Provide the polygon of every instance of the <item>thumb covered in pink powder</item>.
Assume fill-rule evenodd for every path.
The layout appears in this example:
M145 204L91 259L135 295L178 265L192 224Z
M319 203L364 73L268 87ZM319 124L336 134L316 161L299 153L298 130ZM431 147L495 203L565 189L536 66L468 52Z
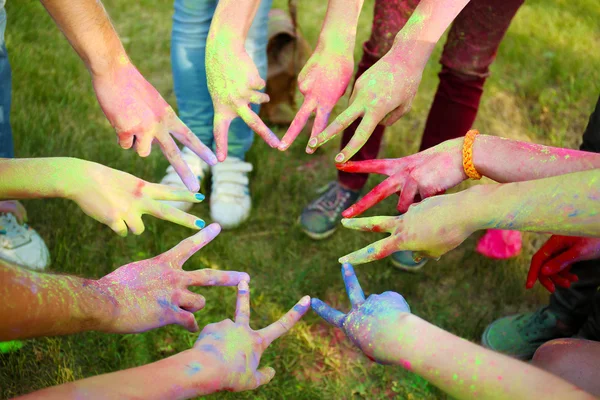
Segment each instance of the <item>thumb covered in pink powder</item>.
M514 257L520 253L522 245L522 235L520 231L489 229L479 241L476 248L476 251L485 256L494 259L506 259Z

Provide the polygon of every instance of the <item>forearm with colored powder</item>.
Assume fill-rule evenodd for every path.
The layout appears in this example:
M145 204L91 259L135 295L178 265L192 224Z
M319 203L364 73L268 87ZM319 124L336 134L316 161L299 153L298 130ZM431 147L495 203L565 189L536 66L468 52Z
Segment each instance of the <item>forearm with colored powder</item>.
M85 161L74 158L58 157L54 158L8 159L0 159L0 199L56 198L57 197L68 197L70 192L68 185L66 182L67 178L73 174L83 173L83 166Z
M358 21L364 0L354 0L350 1L344 0L329 0L328 7L318 41L317 47L324 47L337 54L346 54L353 55L356 37Z
M120 40L100 0L82 0L73 2L69 0L41 0L41 2L87 67L90 72L95 75L110 74L114 68L128 64L129 60Z
M470 215L478 229L502 229L551 233L572 236L583 236L600 237L600 169L592 169L548 178L496 185L479 185L456 194L465 198L461 201L464 212Z
M107 317L113 314L114 305L108 295L103 293L94 285L94 281L71 276L41 273L0 262L0 297L2 301L0 308L0 341L46 336L63 335L92 330L97 330L101 328Z
M20 400L27 400L42 399L46 400L83 399L95 400L114 399L176 400L181 400L214 393L221 384L218 371L211 367L210 358L208 354L205 360L199 361L198 354L192 357L189 350L165 359L139 367L97 376L44 389L18 398Z
M473 163L478 172L487 177L501 183L524 181L550 177L575 172L596 169L600 169L600 154L589 152L547 146L488 135L477 135L473 145ZM452 140L462 141L464 139L460 138Z
M489 350L458 337L435 326L412 314L399 315L396 325L397 329L382 333L376 340L381 345L385 343L386 351L393 353L397 364L421 376L455 398L462 399L496 399L503 400L508 398L523 399L537 398L550 399L590 399L594 398L576 387L553 375L528 364Z

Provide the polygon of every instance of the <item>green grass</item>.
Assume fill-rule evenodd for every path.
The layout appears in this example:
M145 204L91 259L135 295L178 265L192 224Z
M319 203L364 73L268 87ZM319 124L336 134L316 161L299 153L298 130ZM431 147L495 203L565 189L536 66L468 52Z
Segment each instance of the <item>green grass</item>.
M306 138L302 138L285 154L271 149L258 139L248 157L255 166L252 181L254 208L251 219L241 229L223 233L185 265L187 269L209 267L247 271L252 277L252 326L259 329L274 320L305 294L328 300L342 307L348 307L336 259L377 239L377 235L340 230L329 240L317 243L307 238L294 223L305 204L314 197L314 190L335 177L333 158L338 144L332 144L311 157L303 152ZM517 15L502 45L488 82L476 126L484 132L560 146L577 147L600 88L600 25L600 8L596 0L528 0ZM18 157L72 156L98 162L155 182L161 178L168 163L157 149L147 160L121 150L94 97L87 71L38 2L32 0L8 1L7 43L14 72L12 120ZM473 252L478 234L439 261L428 264L421 274L410 275L394 271L385 260L358 267L357 272L367 294L393 290L404 294L416 314L453 333L477 342L485 325L501 315L535 308L548 298L540 289L526 292L523 287L530 256L546 237L526 234L523 254L511 261L491 261ZM216 394L215 398L298 399L369 398L445 399L441 392L417 376L397 368L379 366L370 362L311 312L285 337L277 341L265 353L262 364L272 366L278 371L272 383L256 391L237 394ZM4 398L72 380L151 362L190 347L196 337L175 325L139 335L110 335L91 333L29 341L21 352L0 356L0 397ZM148 228L141 237L120 238L65 200L35 200L26 202L31 221L50 247L53 271L97 278L132 260L139 260L162 253L193 232L152 218L144 218ZM171 1L105 1L129 54L146 78L174 105L169 55L169 42L172 8ZM410 113L388 131L383 155L399 157L416 151L437 81L441 43L432 57ZM233 316L235 291L230 288L202 288L208 306L196 315L201 326ZM315 42L325 9L324 1L300 1L300 25L311 43ZM373 0L367 1L360 23L358 44L369 36ZM393 214L395 202L390 199L369 211L369 215ZM207 218L208 204L195 206L193 213ZM374 176L369 181L370 188L382 178ZM362 52L357 44L356 60Z

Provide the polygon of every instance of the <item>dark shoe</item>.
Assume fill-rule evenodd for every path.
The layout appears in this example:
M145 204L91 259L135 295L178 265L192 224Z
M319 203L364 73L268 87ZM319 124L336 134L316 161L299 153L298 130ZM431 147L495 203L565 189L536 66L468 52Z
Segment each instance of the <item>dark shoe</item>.
M567 326L559 321L556 315L547 307L543 307L534 312L514 315L501 318L488 325L482 336L482 345L487 348L522 360L528 360L532 358L535 352L541 345L550 340L572 336L575 332Z
M420 261L416 262L413 257L414 253L415 252L407 250L405 251L400 251L393 253L390 257L391 262L394 267L401 270L409 272L415 272L421 269L427 262L427 258L422 258Z
M338 227L342 217L341 213L357 201L361 192L343 188L336 180L330 183L319 191L322 195L305 207L299 219L302 229L307 235L313 239L318 240L324 239L332 235Z

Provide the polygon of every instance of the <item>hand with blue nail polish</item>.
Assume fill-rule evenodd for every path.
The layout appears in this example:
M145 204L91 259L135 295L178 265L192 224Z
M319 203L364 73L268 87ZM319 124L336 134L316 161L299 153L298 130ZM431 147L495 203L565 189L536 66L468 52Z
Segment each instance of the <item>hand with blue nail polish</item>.
M61 177L61 184L66 197L76 202L87 215L108 226L120 236L127 236L128 230L137 235L142 234L145 228L141 215L146 214L193 229L202 229L206 222L163 202L163 200L196 203L200 202L205 198L202 194L174 188L165 185L150 183L129 174L96 163L75 159L57 159L69 163L69 167L65 169Z
M101 331L116 333L136 333L174 323L182 326L191 331L198 331L198 326L193 313L202 309L205 304L204 297L187 289L191 286L235 286L241 281L249 281L250 277L243 272L204 269L192 271L186 271L182 269L183 264L194 254L218 235L221 229L218 224L212 224L195 235L184 240L170 250L153 258L131 263L121 267L101 279L86 283L102 298L106 298L104 303Z
M365 353L367 357L381 364L397 363L397 361L386 348L393 343L394 329L400 318L410 313L410 307L404 298L396 292L387 291L379 295L370 295L366 300L353 268L350 264L343 264L342 269L342 275L352 307L349 313L345 314L331 307L319 299L313 297L311 304L314 311L329 323L343 330L350 340Z
M201 390L197 395L219 390L240 391L254 389L269 382L275 374L274 368L268 367L258 368L262 354L272 342L290 330L310 308L310 297L305 296L290 310L277 321L265 328L255 331L249 326L250 318L250 298L249 287L247 281L241 281L238 285L238 293L235 317L235 321L227 319L220 322L208 325L202 330L193 348L184 354L186 371L190 365L205 366L217 372L210 391Z

